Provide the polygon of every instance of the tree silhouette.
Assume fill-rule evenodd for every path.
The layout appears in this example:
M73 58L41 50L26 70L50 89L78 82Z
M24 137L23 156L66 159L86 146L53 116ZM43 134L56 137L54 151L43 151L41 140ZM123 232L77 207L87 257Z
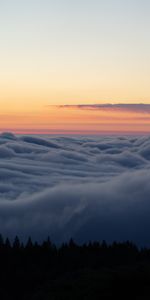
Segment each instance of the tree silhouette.
M31 237L29 237L27 242L26 247L28 249L32 249L33 247L33 245Z
M14 240L13 247L14 250L19 250L20 248L20 241L17 235Z
M17 235L12 244L8 238L4 241L0 234L0 299L5 300L9 299L22 300L27 300L40 299L44 300L53 299L84 299L83 295L85 295L85 299L94 299L110 299L114 292L124 290L125 300L129 296L126 292L130 290L130 295L134 299L145 299L142 291L147 290L150 285L150 249L145 248L139 249L136 245L129 241L123 243L113 242L110 246L105 242L91 241L87 244L79 245L72 239L67 243L63 243L59 247L52 243L49 237L40 244L32 241L31 237L29 237L27 243L20 242ZM108 297L104 298L106 291L110 292ZM48 292L45 297L45 292L48 287ZM137 298L134 291L137 290ZM150 291L147 297L150 298ZM90 292L88 297L87 290ZM79 283L79 289L76 288Z

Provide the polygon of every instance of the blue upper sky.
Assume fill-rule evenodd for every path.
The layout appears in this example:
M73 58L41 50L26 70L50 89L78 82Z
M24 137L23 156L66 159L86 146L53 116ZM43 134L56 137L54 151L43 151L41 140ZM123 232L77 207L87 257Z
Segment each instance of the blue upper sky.
M150 76L150 41L149 36L150 20L149 16L150 8L150 1L146 0L98 0L54 0L12 0L0 0L0 35L1 45L0 50L1 64L0 71L1 93L1 101L8 104L14 102L18 105L18 101L26 99L28 103L54 103L68 103L111 102L149 102L150 96L149 80Z

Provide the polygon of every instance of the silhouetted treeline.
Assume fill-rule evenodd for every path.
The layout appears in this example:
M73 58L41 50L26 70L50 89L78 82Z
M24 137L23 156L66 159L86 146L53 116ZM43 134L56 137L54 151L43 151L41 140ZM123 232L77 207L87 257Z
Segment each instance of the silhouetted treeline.
M78 245L72 239L67 243L65 243L58 247L51 242L50 237L41 244L33 242L30 237L25 245L16 236L13 242L10 242L8 238L5 241L0 234L0 299L38 299L59 299L99 299L102 295L104 300L106 296L111 296L116 282L118 292L123 283L129 282L130 289L136 287L137 292L137 283L143 290L146 282L146 290L150 285L150 249L140 249L131 242L117 243L115 242L108 246L105 241L101 242L89 242L88 244ZM99 298L96 297L97 293L99 293ZM126 290L127 292L128 286L126 283ZM90 292L93 296L89 297ZM140 295L139 290L137 295Z
M128 241L123 243L114 243L108 246L104 240L102 243L98 242L90 242L87 244L79 245L75 243L72 239L67 243L65 243L58 247L51 242L50 238L47 238L41 245L36 242L32 242L32 238L29 238L26 244L20 242L19 238L16 236L12 244L7 237L5 241L0 234L0 257L1 263L2 265L6 257L9 262L13 261L16 263L20 262L20 258L22 264L27 261L27 262L31 261L32 265L37 262L40 267L55 267L55 271L58 267L59 270L65 268L65 270L80 268L85 268L89 267L98 268L102 266L113 265L132 262L149 257L150 258L150 249L138 249L136 245Z

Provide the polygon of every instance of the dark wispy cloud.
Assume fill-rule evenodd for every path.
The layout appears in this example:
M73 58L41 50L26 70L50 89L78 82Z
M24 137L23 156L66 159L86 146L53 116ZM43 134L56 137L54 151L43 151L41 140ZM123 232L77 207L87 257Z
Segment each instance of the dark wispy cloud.
M15 136L10 133L5 133L0 136L0 231L5 235L12 237L17 234L23 239L30 235L36 239L41 239L48 235L56 242L67 240L72 236L77 240L83 242L92 239L106 239L106 241L131 239L141 245L150 245L149 233L150 227L150 151L150 137L130 137L126 136L122 137L87 137L27 136Z
M107 103L109 104L88 104L70 105L60 105L56 107L63 108L72 108L76 109L91 110L110 110L115 111L120 110L133 112L142 113L150 113L150 104L145 104L141 103L135 104L111 104Z

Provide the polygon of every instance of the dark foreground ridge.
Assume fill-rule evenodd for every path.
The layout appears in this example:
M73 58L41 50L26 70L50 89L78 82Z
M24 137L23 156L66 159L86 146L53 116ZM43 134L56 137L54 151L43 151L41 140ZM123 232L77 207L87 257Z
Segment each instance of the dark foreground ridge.
M41 244L35 243L29 238L26 245L20 243L19 239L17 236L12 244L7 237L5 243L0 235L0 300L8 299L23 300L46 300L97 299L110 299L114 296L117 299L125 299L129 298L136 299L150 299L150 249L138 249L132 242L117 243L115 242L108 246L104 240L102 243L96 242L88 242L90 244L78 245L71 239L69 243L63 244L59 247L52 244L49 238Z

